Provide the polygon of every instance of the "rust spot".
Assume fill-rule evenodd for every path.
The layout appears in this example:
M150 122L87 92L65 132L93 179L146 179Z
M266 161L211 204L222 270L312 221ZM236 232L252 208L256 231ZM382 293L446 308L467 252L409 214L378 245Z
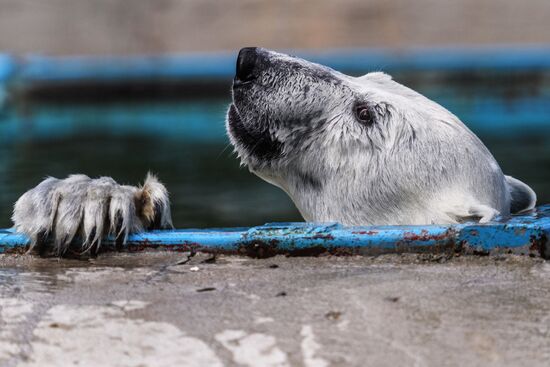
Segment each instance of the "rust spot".
M309 257L320 256L329 252L328 248L321 245L301 248L287 249L279 248L279 240L272 240L268 242L259 240L255 240L250 242L242 243L236 252L238 254L256 258L268 258L277 255L283 255L295 257ZM230 251L227 253L236 253L231 251Z
M373 235L378 234L378 231L372 230L368 230L370 231L352 231L352 234L365 235Z
M433 235L428 232L427 230L423 229L420 233L421 234L417 234L413 232L405 232L403 237L405 241L438 241L445 240L451 238L451 234L450 230L448 230L442 234L437 235Z
M278 247L279 241L274 239L273 240L267 241L254 240L250 242L244 243L240 245L237 251L239 254L244 255L255 258L266 258L275 256L281 252Z

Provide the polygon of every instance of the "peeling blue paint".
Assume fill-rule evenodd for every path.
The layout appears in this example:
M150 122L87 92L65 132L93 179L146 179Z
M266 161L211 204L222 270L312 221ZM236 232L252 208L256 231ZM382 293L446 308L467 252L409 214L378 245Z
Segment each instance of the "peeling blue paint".
M175 251L202 251L239 254L260 257L265 257L277 254L304 255L318 255L323 253L375 255L385 253L459 253L470 254L513 253L550 257L550 204L539 207L531 213L485 224L471 223L452 225L346 227L336 223L269 223L262 226L246 228L198 229L187 229L164 231L153 231L130 236L126 247L121 250L136 251L153 248ZM25 250L28 245L28 238L10 229L0 230L0 253L20 252ZM103 249L115 249L113 238L105 240Z

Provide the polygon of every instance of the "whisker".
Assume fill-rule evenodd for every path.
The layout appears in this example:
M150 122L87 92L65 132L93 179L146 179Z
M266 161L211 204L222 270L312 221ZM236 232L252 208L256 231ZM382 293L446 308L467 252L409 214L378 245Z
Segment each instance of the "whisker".
M216 159L217 160L221 157L224 152L226 152L227 149L232 146L232 145L230 141L229 143L225 145L225 146L217 156Z

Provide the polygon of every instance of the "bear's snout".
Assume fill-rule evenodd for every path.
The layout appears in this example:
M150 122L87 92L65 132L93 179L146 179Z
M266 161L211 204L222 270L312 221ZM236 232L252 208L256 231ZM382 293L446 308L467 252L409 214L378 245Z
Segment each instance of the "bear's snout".
M236 86L250 82L254 80L257 76L257 70L260 64L260 53L258 47L247 47L241 49L238 55L236 63L236 72L234 80L234 86Z

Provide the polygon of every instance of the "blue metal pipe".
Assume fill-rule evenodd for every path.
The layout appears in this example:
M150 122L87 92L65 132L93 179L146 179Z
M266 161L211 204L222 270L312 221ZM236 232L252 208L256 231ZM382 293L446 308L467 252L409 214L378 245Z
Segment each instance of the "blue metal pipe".
M91 80L96 81L112 81L154 79L187 80L221 79L228 80L234 75L235 52L212 52L183 54L126 56L55 56L25 55L16 59L7 55L0 55L0 81L8 76L19 83L70 82ZM324 64L345 72L357 74L375 70L383 70L393 72L401 70L426 70L449 71L478 70L550 70L550 46L533 46L516 47L512 46L438 48L434 47L426 47L407 49L383 49L379 48L359 49L336 49L319 51L293 50L285 51L313 61Z
M469 223L452 225L347 227L334 223L269 223L262 226L247 228L201 229L190 229L166 231L154 231L130 236L127 245L121 250L136 251L153 248L175 251L203 251L217 253L239 254L257 257L265 257L277 254L302 255L317 255L323 253L373 255L385 253L406 253L406 252L483 254L498 253L514 253L550 257L550 204L539 207L531 213L485 224ZM30 242L27 237L10 229L0 230L0 253L24 252ZM106 240L102 246L102 250L111 250L115 248L114 240L111 238Z

